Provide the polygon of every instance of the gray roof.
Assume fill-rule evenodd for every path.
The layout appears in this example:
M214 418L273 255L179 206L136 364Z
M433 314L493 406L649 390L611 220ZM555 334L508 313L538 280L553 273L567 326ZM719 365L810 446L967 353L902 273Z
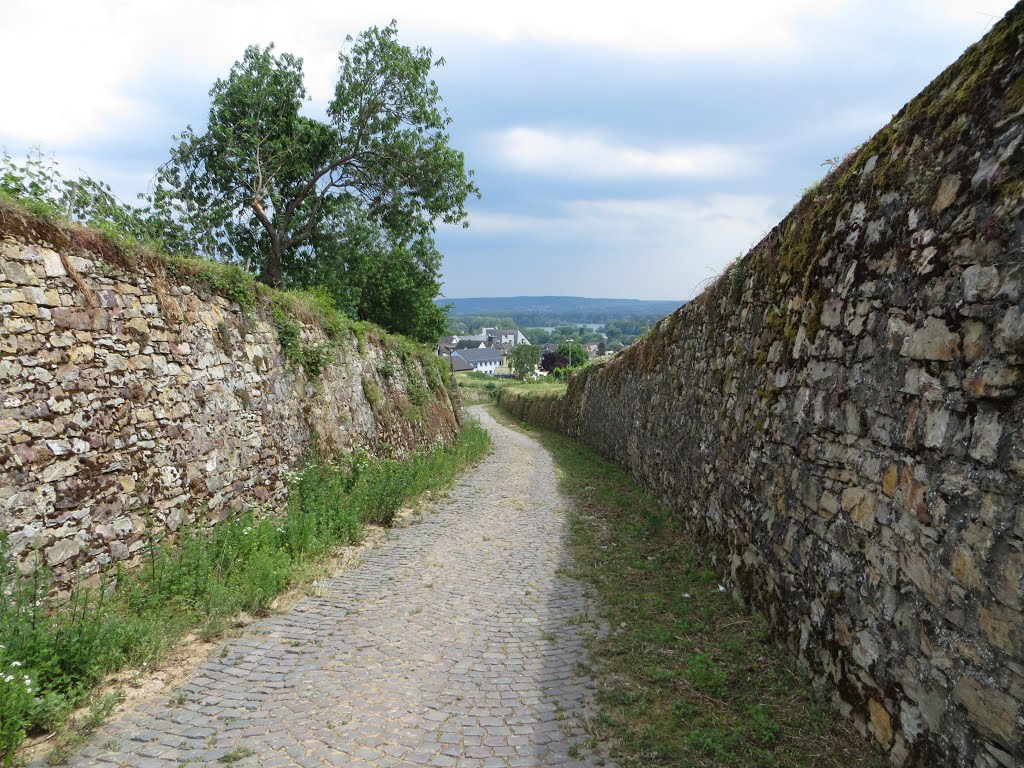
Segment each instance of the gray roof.
M484 348L482 349L464 349L456 351L452 355L453 358L459 357L471 363L499 362L503 356L501 352L496 350Z
M451 356L451 366L454 371L469 371L473 370L473 365L456 354Z

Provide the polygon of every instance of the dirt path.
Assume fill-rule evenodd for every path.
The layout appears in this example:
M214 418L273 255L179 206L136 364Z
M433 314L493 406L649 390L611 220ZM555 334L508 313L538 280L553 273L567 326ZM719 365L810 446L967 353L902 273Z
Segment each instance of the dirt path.
M428 509L420 523L390 532L384 545L368 551L365 564L324 583L320 596L303 600L286 613L258 621L202 666L168 697L139 706L106 725L68 765L75 766L114 765L153 768L187 765L384 767L425 765L471 767L613 765L590 749L582 726L593 683L578 674L587 624L579 623L586 611L581 585L559 575L566 558L566 499L558 492L553 462L544 449L530 437L500 426L479 406L472 409L492 434L494 453L453 488L448 498Z

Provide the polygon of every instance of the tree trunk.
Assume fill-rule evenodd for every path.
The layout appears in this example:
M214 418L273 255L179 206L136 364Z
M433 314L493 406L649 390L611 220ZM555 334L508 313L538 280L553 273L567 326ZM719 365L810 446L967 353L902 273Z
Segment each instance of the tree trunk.
M273 242L262 271L261 282L273 288L280 288L282 280L281 267L281 256L278 243Z
M279 288L282 282L281 263L283 248L280 232L276 229L273 223L267 215L258 197L255 197L251 204L252 209L256 215L257 219L268 235L270 242L270 249L260 277L261 282L275 288Z

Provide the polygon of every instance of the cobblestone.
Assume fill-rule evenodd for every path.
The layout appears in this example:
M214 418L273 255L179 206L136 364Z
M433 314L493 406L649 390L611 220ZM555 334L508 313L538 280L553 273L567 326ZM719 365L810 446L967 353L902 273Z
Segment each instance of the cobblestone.
M569 556L565 545L567 500L558 492L552 458L531 438L497 424L485 411L475 409L494 439L494 452L412 525L391 531L383 545L367 551L363 564L322 583L318 596L304 599L287 612L258 621L193 673L171 697L144 703L105 725L90 741L95 751L84 750L67 762L71 766L201 765L224 764L225 756L237 766L435 766L442 768L614 765L592 748L582 725L595 683L580 674L586 633L593 632L582 586L561 574Z

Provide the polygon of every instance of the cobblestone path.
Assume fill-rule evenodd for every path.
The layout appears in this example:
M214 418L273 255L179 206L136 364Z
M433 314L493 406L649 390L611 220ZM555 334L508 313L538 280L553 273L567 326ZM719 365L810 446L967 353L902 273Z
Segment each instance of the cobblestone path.
M365 563L323 583L318 597L304 599L288 612L258 621L197 670L174 693L138 706L105 726L69 764L73 766L116 765L159 768L182 765L289 766L454 766L463 767L612 765L589 748L581 725L593 684L579 674L585 632L590 632L581 585L559 575L568 555L564 544L566 499L558 492L552 458L532 438L498 425L484 410L475 408L494 440L494 452L415 524L390 532L385 543L366 552Z

